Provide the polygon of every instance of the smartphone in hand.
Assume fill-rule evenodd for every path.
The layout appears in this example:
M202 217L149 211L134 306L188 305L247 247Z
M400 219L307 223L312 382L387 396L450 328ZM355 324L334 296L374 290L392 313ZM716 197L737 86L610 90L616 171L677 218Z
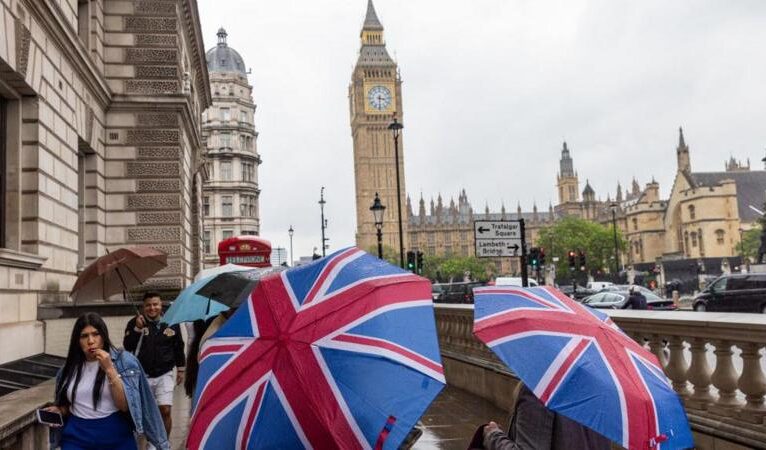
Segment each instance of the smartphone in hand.
M61 415L57 412L48 411L41 409L36 410L37 419L39 423L51 426L63 426L63 419Z

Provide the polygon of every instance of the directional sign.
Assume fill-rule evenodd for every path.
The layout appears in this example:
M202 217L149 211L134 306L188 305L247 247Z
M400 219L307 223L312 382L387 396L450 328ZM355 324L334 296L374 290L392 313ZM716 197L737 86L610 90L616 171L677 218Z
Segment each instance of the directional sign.
M521 256L522 250L522 240L521 225L519 221L484 221L478 220L474 222L476 257L483 257Z

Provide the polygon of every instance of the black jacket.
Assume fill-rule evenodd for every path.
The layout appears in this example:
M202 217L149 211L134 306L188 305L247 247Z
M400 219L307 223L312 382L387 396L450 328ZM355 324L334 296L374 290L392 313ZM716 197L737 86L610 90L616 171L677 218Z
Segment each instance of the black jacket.
M646 298L640 291L635 291L629 294L629 298L625 305L624 305L623 309L646 310L648 309L648 306Z
M138 332L135 328L136 317L127 323L123 345L128 352L135 352L140 339L141 344L137 357L148 377L154 378L164 374L176 367L183 367L185 363L184 344L179 326L175 325L168 327L167 324L146 320L146 326ZM145 335L141 341L142 333Z

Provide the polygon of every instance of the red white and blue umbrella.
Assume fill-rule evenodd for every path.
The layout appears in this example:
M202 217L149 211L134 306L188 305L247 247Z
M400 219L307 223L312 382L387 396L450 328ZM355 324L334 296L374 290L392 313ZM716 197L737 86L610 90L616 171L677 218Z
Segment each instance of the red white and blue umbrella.
M429 282L355 248L350 248L303 266L264 278L254 289L249 299L202 347L199 354L200 366L187 445L191 449L322 448L354 449L397 448L444 385Z
M602 312L577 303L552 287L520 288L508 287L475 288L475 311L474 334L507 364L547 407L584 425L629 449L671 449L690 448L694 445L686 414L681 401L673 390L655 356L626 335Z

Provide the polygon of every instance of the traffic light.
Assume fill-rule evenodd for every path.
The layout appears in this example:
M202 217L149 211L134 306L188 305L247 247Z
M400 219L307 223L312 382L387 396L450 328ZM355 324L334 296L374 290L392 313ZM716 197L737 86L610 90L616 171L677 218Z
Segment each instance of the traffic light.
M568 253L568 262L570 270L574 270L576 266L576 263L575 258L576 254L574 251L570 250Z
M539 250L538 258L540 267L545 267L546 263L546 258L545 254L544 249L542 246Z
M581 271L585 271L586 267L586 256L584 252L583 251L579 251L579 263L580 269Z
M418 274L422 274L424 269L424 262L423 260L424 256L423 252L418 250L416 253L417 272Z
M413 251L408 251L406 257L407 255L407 269L414 273L415 271L415 252Z
M529 263L532 267L535 270L539 268L539 248L535 247L531 247L533 248L530 248L529 259Z

